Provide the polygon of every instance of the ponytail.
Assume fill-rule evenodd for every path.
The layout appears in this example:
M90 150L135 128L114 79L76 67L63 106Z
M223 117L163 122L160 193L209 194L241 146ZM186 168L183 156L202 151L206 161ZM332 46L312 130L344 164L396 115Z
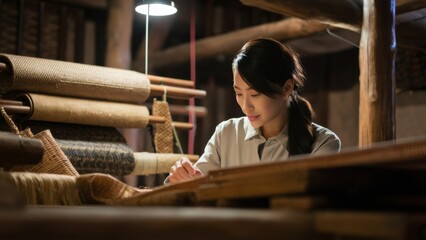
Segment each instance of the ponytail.
M313 129L312 121L314 113L310 104L306 99L300 96L296 93L292 93L291 98L289 111L288 134L288 146L289 156L300 154L304 154L311 153L312 149L312 145L315 141L315 137Z
M294 155L311 153L313 144L315 139L312 122L314 112L309 102L297 94L303 89L305 78L305 74L298 55L292 48L272 39L264 38L258 38L247 42L237 54L234 58L232 66L234 72L237 71L248 85L255 90L272 98L277 94L283 95L286 82L291 78L294 82L289 105L288 130L288 150L290 156Z

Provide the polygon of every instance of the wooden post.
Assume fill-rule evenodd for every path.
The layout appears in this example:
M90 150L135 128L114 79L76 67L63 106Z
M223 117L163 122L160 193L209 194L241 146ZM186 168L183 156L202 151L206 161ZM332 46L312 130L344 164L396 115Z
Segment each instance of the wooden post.
M107 30L107 42L106 59L105 66L125 69L129 69L130 65L131 57L130 49L132 25L133 17L133 0L110 0L109 3L108 17Z
M109 0L108 12L107 35L107 45L105 66L125 69L129 69L131 65L131 45L130 47L132 33L133 11L133 0ZM138 129L123 129L122 131L126 140L133 150L138 150L139 140L139 133ZM124 179L126 183L132 186L137 186L137 178L133 176L129 176Z
M360 93L359 116L359 145L364 146L377 142L395 139L396 134L395 127L395 58L396 47L395 26L395 0L364 0L364 16L361 34L359 62L360 64Z

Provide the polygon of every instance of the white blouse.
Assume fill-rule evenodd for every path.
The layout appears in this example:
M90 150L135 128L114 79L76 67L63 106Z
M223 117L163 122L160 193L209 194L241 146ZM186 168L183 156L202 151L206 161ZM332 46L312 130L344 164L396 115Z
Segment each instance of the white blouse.
M275 137L266 139L261 135L260 130L252 127L247 117L242 117L238 118L233 118L222 122L217 126L215 131L205 147L204 153L195 164L201 170L203 174L207 174L208 171L216 169L270 162L285 160L289 158L289 154L287 148L288 134L287 127L284 127L280 134ZM316 138L312 147L312 151L311 155L317 155L322 153L339 152L341 147L341 142L337 135L328 129L317 124L314 124ZM263 148L261 151L258 147L263 144Z

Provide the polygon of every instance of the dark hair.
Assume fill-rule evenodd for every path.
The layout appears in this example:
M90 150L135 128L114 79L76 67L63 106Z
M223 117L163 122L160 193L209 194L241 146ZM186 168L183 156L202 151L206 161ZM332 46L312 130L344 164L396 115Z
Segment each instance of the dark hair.
M309 153L312 151L312 145L315 139L312 125L313 111L309 102L298 94L303 87L305 79L304 70L299 60L299 56L289 47L275 40L266 38L257 38L246 43L234 58L232 66L233 70L237 70L244 81L251 87L257 91L267 96L272 97L276 94L283 94L285 84L287 80L294 79L294 87L290 97L288 128L288 150L290 155Z

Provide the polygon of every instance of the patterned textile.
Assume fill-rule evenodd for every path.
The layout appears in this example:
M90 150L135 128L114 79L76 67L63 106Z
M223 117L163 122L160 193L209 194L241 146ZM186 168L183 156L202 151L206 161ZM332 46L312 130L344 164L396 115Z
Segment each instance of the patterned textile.
M93 141L106 142L111 142L126 143L125 139L122 135L116 128L110 127L88 126L89 125L71 124L60 123L37 121L26 121L20 124L22 128L30 128L35 133L48 129L50 130L52 134L56 139L67 140Z
M163 116L166 120L164 124L155 124L155 130L154 139L156 151L158 153L173 153L173 132L172 125L171 116L168 104L166 101L161 101L155 100L153 104L153 116Z
M70 160L72 164L80 174L89 173L104 173L121 176L130 174L133 170L135 166L135 161L132 149L127 144L123 143L101 142L76 141L66 140L57 140L58 144Z

